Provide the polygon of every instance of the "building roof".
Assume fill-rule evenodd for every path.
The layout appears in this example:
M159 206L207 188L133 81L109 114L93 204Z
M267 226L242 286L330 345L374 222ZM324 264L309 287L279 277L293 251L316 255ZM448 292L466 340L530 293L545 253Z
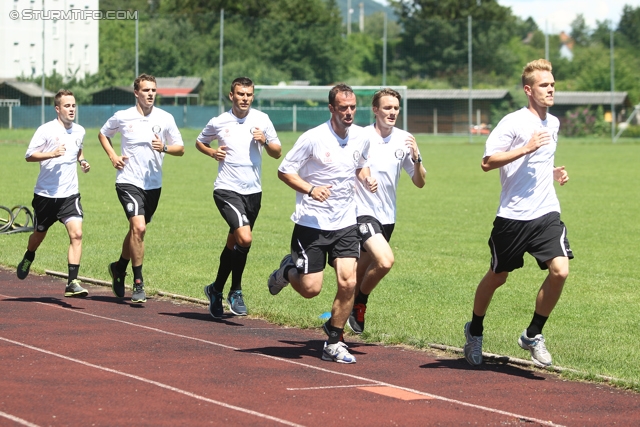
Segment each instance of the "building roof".
M555 93L554 100L554 105L574 105L578 106L595 105L610 105L612 101L612 92L581 92L559 91ZM629 106L631 105L626 92L613 92L613 101L615 105L622 105Z
M179 76L177 77L156 77L157 89L158 94L166 96L177 96L198 93L202 84L202 79L198 77L189 77Z
M407 89L407 99L414 100L465 100L469 99L469 90L465 89ZM511 95L507 89L472 89L471 92L472 99L477 100L493 100L510 99Z
M24 82L11 79L5 80L0 80L0 85L5 84L26 95L30 97L42 97L42 90L41 86L36 84L32 82ZM52 92L45 89L44 94L46 98L51 98L55 96L55 93Z

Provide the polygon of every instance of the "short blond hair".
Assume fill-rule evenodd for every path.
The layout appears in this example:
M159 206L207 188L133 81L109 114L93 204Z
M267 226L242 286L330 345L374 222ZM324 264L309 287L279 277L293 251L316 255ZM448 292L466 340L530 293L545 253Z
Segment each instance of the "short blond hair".
M552 72L552 63L545 59L539 59L530 62L524 67L522 75L522 82L523 86L527 85L531 86L534 82L534 73L537 71L545 71Z

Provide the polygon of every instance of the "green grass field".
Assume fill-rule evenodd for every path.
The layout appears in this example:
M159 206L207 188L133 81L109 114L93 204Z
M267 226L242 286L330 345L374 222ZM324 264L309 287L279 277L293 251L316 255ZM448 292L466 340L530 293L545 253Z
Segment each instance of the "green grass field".
M392 242L397 264L372 295L367 313L367 331L361 336L369 342L403 343L422 348L431 342L461 347L464 343L463 324L470 318L475 287L489 266L488 238L499 199L499 172L485 173L479 168L485 141L477 136L471 145L466 137L438 137L417 135L428 172L425 189L416 189L404 175L399 190L399 215ZM614 145L605 140L561 140L556 157L556 165L565 165L571 179L566 186L557 188L574 258L563 296L543 331L556 365L585 372L581 379L601 375L620 379L619 385L640 391L640 371L635 337L640 328L640 260L638 255L640 198L638 194L640 142L627 139ZM166 157L161 203L146 235L145 278L147 290L161 290L204 299L202 287L213 280L228 229L213 203L212 191L218 163L196 151L194 144L198 130L184 129L186 152L183 158ZM288 249L293 224L289 219L295 204L295 193L276 178L276 170L280 161L265 157L263 169L263 201L244 278L244 294L250 314L277 323L302 327L320 327L319 315L329 310L336 290L333 269L326 269L324 290L317 298L305 300L288 287L274 298L267 290L266 279ZM115 172L98 142L96 129L89 129L85 141L85 155L93 167L89 175L79 174L85 218L81 275L108 280L107 264L117 259L128 224L114 190ZM513 273L506 285L497 292L485 320L484 351L528 359L528 353L518 347L516 339L531 319L536 293L545 275L528 256L524 268ZM33 130L4 130L0 132L0 205L30 204L39 166L22 160ZM68 241L63 225L54 226L38 252L32 271L39 274L48 269L65 272ZM25 251L28 234L0 235L0 264L14 269ZM281 133L286 154L298 135Z

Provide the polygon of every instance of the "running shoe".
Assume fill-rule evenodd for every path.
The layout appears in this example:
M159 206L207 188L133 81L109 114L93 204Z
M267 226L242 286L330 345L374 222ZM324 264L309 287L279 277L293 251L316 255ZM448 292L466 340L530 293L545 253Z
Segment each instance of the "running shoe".
M112 290L115 296L121 298L125 297L125 281L126 271L123 275L118 271L117 262L109 263L108 270L109 274L112 279Z
M17 277L21 280L23 280L28 276L30 268L32 261L29 260L25 258L23 258L17 267Z
M217 318L221 318L224 312L222 302L223 298L222 293L216 292L214 288L214 283L204 286L204 292L206 296L209 301L209 311L212 317Z
M228 296L227 301L230 311L234 314L240 316L247 316L247 309L243 299L242 290L235 290L237 291L230 292Z
M354 306L347 323L353 332L358 335L364 331L365 320L366 304L360 303L354 304Z
M268 285L269 291L272 295L276 295L285 287L290 283L284 276L284 271L287 266L294 266L292 258L290 254L285 255L280 264L280 267L272 272L268 280Z
M146 296L144 289L144 283L138 280L134 283L133 289L133 293L131 298L131 302L134 303L144 303L147 301Z
M88 295L88 291L80 286L80 280L76 279L68 283L65 289L64 297L85 297Z
M464 329L466 340L464 347L464 353L465 357L469 364L476 366L480 365L483 361L482 348L483 336L472 336L469 331L470 326L472 322L466 322Z
M533 338L527 338L526 329L519 338L518 341L519 346L524 349L530 351L531 359L537 367L549 367L552 363L552 358L545 345L545 339L542 334L538 334Z
M338 363L342 363L347 364L356 363L355 357L348 352L347 347L344 343L340 342L333 344L328 344L325 342L322 356L322 360L329 361L334 361Z

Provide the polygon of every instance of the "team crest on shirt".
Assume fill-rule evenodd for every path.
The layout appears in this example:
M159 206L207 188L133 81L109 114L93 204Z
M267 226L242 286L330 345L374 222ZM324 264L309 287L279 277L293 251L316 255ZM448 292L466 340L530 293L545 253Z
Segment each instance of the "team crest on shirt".
M79 138L75 140L75 143L77 147L82 148L82 140Z
M329 163L333 163L333 159L331 156L331 152L327 151L325 154L325 157L322 159L323 163L327 164Z
M125 126L125 127L122 131L123 133L132 132L133 132L133 125L131 124L127 125L129 126Z
M401 160L404 158L405 154L404 150L400 149L398 149L395 151L395 155L396 159Z
M158 125L154 125L152 128L152 132L155 134L160 134L161 130L161 127Z
M246 215L244 214L242 214L241 218L244 224L245 223L249 223L249 221Z
M368 230L368 228L367 224L360 224L359 227L360 234L364 235L367 234Z
M356 149L353 153L353 157L354 161L358 161L359 157L360 159L361 153L357 150Z
M134 208L134 207L133 203L127 203L126 208L127 212L133 212Z
M44 231L44 226L42 225L38 225L37 229L39 230L37 231Z
M300 258L299 257L296 261L296 268L300 269L304 267L304 259Z

